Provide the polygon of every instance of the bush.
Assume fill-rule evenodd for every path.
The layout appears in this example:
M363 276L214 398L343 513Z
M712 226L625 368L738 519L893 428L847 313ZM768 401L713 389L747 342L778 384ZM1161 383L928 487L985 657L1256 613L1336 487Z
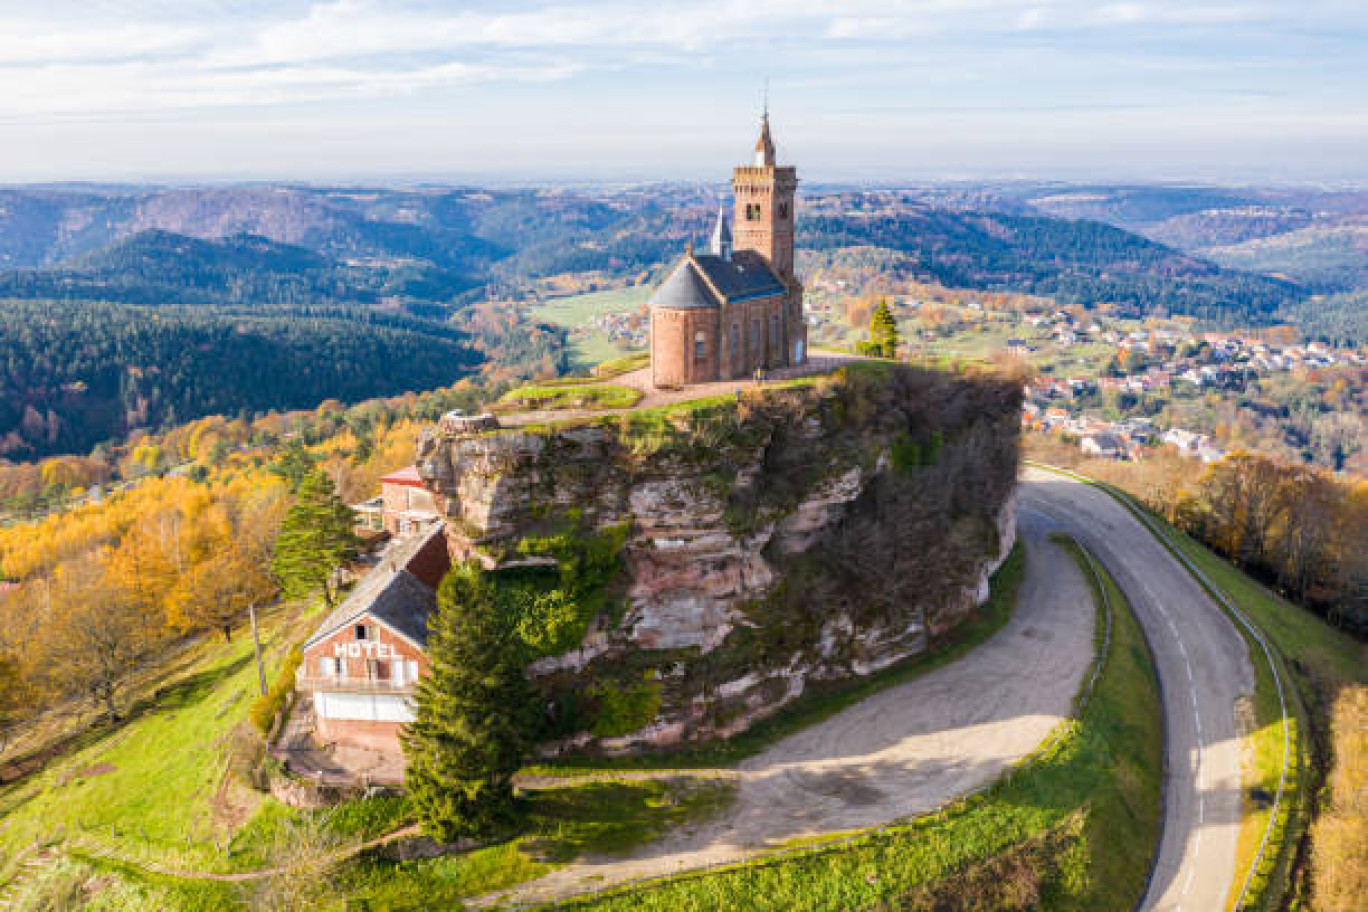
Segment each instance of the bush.
M593 690L593 694L599 701L599 709L591 731L597 737L619 737L635 732L651 722L659 712L662 700L660 683L656 680L645 680L638 684L619 687L610 683L598 684Z
M302 650L293 647L288 654L274 682L266 694L253 701L249 711L250 720L263 735L268 735L276 719L282 710L289 695L294 687L295 674L303 659Z

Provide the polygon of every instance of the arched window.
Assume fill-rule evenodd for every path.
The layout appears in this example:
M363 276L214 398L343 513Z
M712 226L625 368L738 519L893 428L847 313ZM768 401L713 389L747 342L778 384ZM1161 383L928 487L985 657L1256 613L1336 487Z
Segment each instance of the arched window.
M741 363L743 353L741 348L739 323L732 323L730 334L730 351L731 359L734 368L738 368Z
M746 219L749 221L759 221L761 218L761 206L757 203L747 204L746 211Z
M789 208L787 203L780 203L778 209L778 215L780 219L787 219L789 214Z
M771 314L770 325L770 345L771 351L778 351L780 343L780 318L778 314Z
M702 331L696 331L694 338L694 358L701 361L707 357L707 339L706 332Z
M752 322L750 343L751 351L753 355L759 354L763 347L764 342L763 335L763 321L759 318L753 318Z

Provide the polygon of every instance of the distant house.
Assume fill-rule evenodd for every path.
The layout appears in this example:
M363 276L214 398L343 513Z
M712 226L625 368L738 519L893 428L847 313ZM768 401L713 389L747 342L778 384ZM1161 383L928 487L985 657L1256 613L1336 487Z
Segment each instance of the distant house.
M410 466L381 477L381 496L352 506L357 519L358 532L374 534L387 533L392 537L401 539L424 533L437 523L439 518L432 494L424 486L416 467Z
M326 744L342 744L390 752L400 751L399 732L412 718L411 697L416 682L428 671L426 650L428 617L436 610L436 589L451 566L443 524L437 523L423 533L399 544L357 584L346 600L325 618L303 646L303 659L296 676L296 691L312 700L318 740Z
M1103 431L1084 436L1080 442L1080 448L1084 454L1101 458L1123 459L1127 457L1128 448L1124 440L1115 433Z

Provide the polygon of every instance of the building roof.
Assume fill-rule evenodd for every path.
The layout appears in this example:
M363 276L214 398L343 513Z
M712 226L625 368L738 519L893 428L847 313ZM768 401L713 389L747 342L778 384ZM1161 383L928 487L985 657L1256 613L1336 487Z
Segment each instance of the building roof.
M718 301L699 272L694 258L687 254L669 277L660 285L650 300L650 307L677 310L714 308L718 306Z
M398 544L360 580L345 600L328 615L304 644L306 650L363 617L369 617L385 625L420 648L426 648L428 619L436 608L436 587L451 565L443 523L438 523L425 533Z
M416 466L408 466L385 475L381 479L381 484L392 484L421 487L424 485Z
M728 301L784 294L786 290L782 282L775 276L765 258L756 252L748 250L738 250L728 259L708 254L695 255L694 259L713 287Z

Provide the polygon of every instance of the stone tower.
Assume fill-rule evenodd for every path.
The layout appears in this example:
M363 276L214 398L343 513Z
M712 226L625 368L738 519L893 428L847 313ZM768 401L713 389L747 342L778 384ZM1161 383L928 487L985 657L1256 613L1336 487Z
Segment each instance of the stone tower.
M782 338L778 342L782 355L774 358L772 363L781 366L795 366L804 363L807 357L807 335L803 309L803 289L794 269L796 170L793 166L778 166L766 106L752 164L735 167L731 186L735 200L733 246L736 251L749 250L762 256L786 289L781 332Z
M753 164L734 168L732 187L735 200L734 219L734 245L736 250L752 250L764 256L775 274L788 286L797 284L793 269L794 247L794 201L797 184L795 167L777 167L767 110L762 121L762 131L756 144Z

